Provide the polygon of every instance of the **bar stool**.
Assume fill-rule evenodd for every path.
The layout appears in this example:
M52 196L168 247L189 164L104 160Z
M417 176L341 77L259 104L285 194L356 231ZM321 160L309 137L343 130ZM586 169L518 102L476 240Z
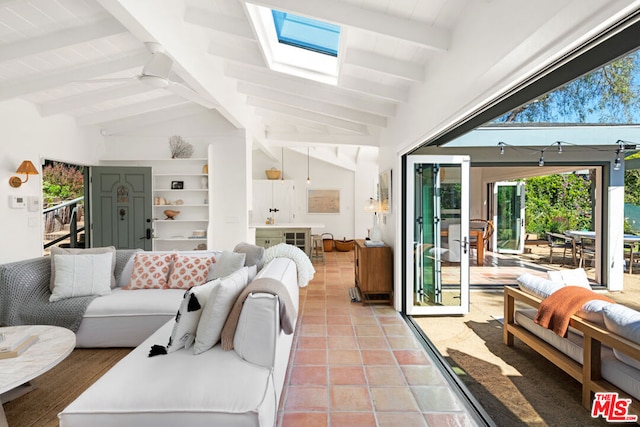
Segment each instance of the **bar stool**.
M321 259L324 264L325 262L325 256L323 239L321 235L313 234L311 237L311 257L312 261L315 259Z

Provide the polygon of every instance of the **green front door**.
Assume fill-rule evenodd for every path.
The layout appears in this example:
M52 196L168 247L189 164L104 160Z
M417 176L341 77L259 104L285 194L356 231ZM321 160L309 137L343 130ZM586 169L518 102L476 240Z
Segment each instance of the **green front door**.
M92 247L114 246L119 249L135 249L152 250L152 194L151 167L91 167L90 172L91 227Z

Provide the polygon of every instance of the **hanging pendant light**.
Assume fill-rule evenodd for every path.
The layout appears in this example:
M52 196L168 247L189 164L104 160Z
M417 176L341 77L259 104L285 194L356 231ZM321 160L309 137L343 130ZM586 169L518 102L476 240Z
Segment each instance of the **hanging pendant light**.
M306 181L308 185L311 183L310 174L310 154L309 147L307 147L307 181Z

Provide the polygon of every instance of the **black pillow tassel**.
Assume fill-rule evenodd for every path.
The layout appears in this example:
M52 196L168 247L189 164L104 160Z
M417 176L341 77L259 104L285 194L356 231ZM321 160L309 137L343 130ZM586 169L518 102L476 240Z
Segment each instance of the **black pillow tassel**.
M149 357L153 357L159 355L166 355L167 351L166 347L158 345L153 345L148 356Z

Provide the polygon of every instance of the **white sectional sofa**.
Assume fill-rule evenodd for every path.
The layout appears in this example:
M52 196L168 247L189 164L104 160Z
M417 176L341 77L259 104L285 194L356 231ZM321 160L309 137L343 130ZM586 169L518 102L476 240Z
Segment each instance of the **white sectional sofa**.
M630 414L640 415L640 349L640 312L631 309L619 304L597 300L590 300L583 304L577 312L570 317L568 330L563 337L535 322L536 315L542 302L552 294L565 286L589 287L584 281L579 279L583 274L576 270L577 276L572 273L566 276L574 279L565 280L556 272L551 274L552 280L528 274L518 277L519 289L505 286L503 340L506 345L512 346L516 337L567 373L582 384L582 402L584 407L591 410L595 392L617 392L623 397L632 399Z
M151 346L166 343L174 327L174 320L167 322L115 366L59 414L62 427L127 425L134 426L275 426L279 398L284 382L293 336L280 331L279 299L272 294L251 294L244 303L234 340L234 350L224 351L219 344L209 350L195 356L192 350L183 348L165 355L148 357ZM274 278L285 284L296 307L298 303L298 286L296 264L288 258L277 258L265 265L256 278Z
M193 255L211 255L218 260L205 276L209 280L212 276L221 277L215 285L210 281L212 292L193 309L189 297L199 286L182 289L125 289L131 278L135 251L115 250L114 277L106 294L66 298L51 302L50 278L52 259L46 257L0 265L0 324L34 324L48 321L77 331L77 347L137 347L59 414L60 426L102 426L125 425L145 426L210 425L237 426L275 426L278 405L285 378L297 318L299 289L313 277L314 270L308 257L297 248L282 244L267 250L242 243L236 249L244 254L240 262L236 252L231 263L220 262L229 252L198 252ZM223 284L233 283L233 296L227 295L230 309L242 288L258 284L265 286L265 281L277 282L277 291L252 291L242 303L235 333L226 336L234 349L223 349L220 343L195 355L200 332L198 319L204 318L208 303L221 301ZM193 315L194 310L197 314L198 335L177 333ZM226 325L227 317L213 313L209 316ZM177 336L183 337L190 343L182 349ZM156 356L151 348L164 350ZM56 267L55 276L62 274Z

